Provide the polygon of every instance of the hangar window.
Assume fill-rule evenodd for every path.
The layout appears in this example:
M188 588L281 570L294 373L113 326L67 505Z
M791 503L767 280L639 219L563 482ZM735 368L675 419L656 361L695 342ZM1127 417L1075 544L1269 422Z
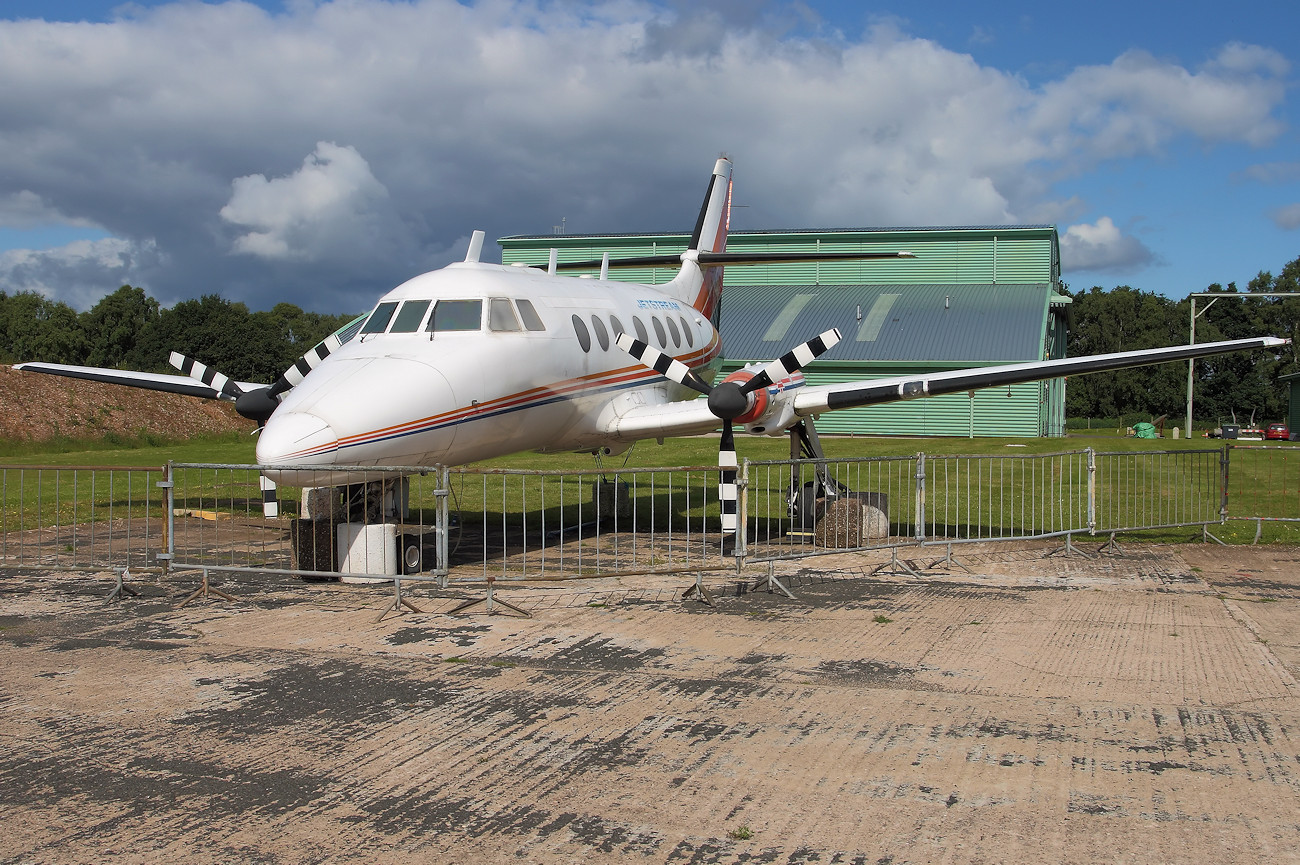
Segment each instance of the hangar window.
M645 326L639 317L633 316L633 324L637 339L646 344L649 344L649 337Z
M526 328L530 331L543 331L546 329L544 324L531 302L526 299L520 299L516 301L519 312L524 322Z
M362 328L362 334L378 333L385 331L398 304L394 301L380 303Z
M688 346L693 348L694 344L692 329L686 319L683 316L680 320L683 334Z
M572 317L572 322L579 342L584 352L589 352L591 348L591 341L590 334L585 324L579 315L575 314Z
M596 315L592 315L591 320L598 341L602 350L608 351L609 347L609 334L605 325L601 319Z
M489 329L493 331L518 331L522 329L510 300L506 298L491 298L489 308Z
M681 344L681 335L675 320L670 317L665 319L675 348L680 348Z
M653 316L651 320L660 348L668 348L666 334L663 325L657 316Z
M418 330L431 303L429 300L411 300L403 303L389 332L396 333L411 333Z
M478 299L471 300L440 300L436 302L427 330L431 332L466 331L478 331L481 326L482 301Z

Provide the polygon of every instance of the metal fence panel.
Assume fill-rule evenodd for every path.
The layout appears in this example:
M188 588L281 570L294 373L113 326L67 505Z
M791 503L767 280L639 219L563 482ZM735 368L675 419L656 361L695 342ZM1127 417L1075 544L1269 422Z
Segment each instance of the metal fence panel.
M879 549L912 542L916 535L916 479L918 460L913 457L745 462L742 473L743 505L746 518L746 555L749 560L764 561L848 550Z
M718 469L713 467L625 468L615 471L590 470L577 472L475 469L467 466L450 472L450 576L504 579L548 579L615 574L654 573L734 567L734 559L721 534L717 497Z
M1050 537L1088 530L1089 470L1088 450L1040 455L956 456L926 457L924 464L925 517L923 539L932 543L976 542Z
M1096 453L1095 532L1110 533L1134 530L1208 525L1222 522L1222 499L1224 467L1224 451L1215 450L1158 451L1135 453Z
M154 565L154 556L165 544L165 494L156 486L164 477L164 468L130 468L95 466L66 466L62 467L13 465L0 468L0 532L0 561L9 566L52 568L138 568Z

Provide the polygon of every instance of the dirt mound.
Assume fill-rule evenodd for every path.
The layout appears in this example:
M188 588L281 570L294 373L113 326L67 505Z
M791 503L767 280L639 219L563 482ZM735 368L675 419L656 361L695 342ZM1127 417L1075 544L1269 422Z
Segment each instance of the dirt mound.
M60 437L95 439L114 434L129 438L155 434L170 439L237 431L251 431L256 425L235 413L232 403L68 378L39 373L17 371L6 365L0 367L0 439L24 441L42 441Z

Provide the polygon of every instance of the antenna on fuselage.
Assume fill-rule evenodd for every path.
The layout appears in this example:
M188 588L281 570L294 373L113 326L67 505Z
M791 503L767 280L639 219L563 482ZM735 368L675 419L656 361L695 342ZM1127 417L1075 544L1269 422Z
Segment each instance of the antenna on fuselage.
M558 248L551 248L549 254L548 275L556 275L558 262Z
M603 281L607 280L608 276L610 257L609 252L607 251L603 253L599 279Z
M479 263L485 235L485 232L481 230L475 230L472 234L465 260L468 263Z

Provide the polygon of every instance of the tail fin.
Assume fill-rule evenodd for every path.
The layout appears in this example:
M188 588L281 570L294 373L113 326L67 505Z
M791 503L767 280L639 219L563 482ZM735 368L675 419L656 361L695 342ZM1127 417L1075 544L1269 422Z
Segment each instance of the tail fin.
M725 250L729 222L732 164L730 160L724 157L717 160L710 179L709 187L688 247L690 252L721 252ZM662 287L665 291L685 301L712 321L716 328L723 282L723 267L700 268L696 262L688 258L683 263L682 269L672 281Z

